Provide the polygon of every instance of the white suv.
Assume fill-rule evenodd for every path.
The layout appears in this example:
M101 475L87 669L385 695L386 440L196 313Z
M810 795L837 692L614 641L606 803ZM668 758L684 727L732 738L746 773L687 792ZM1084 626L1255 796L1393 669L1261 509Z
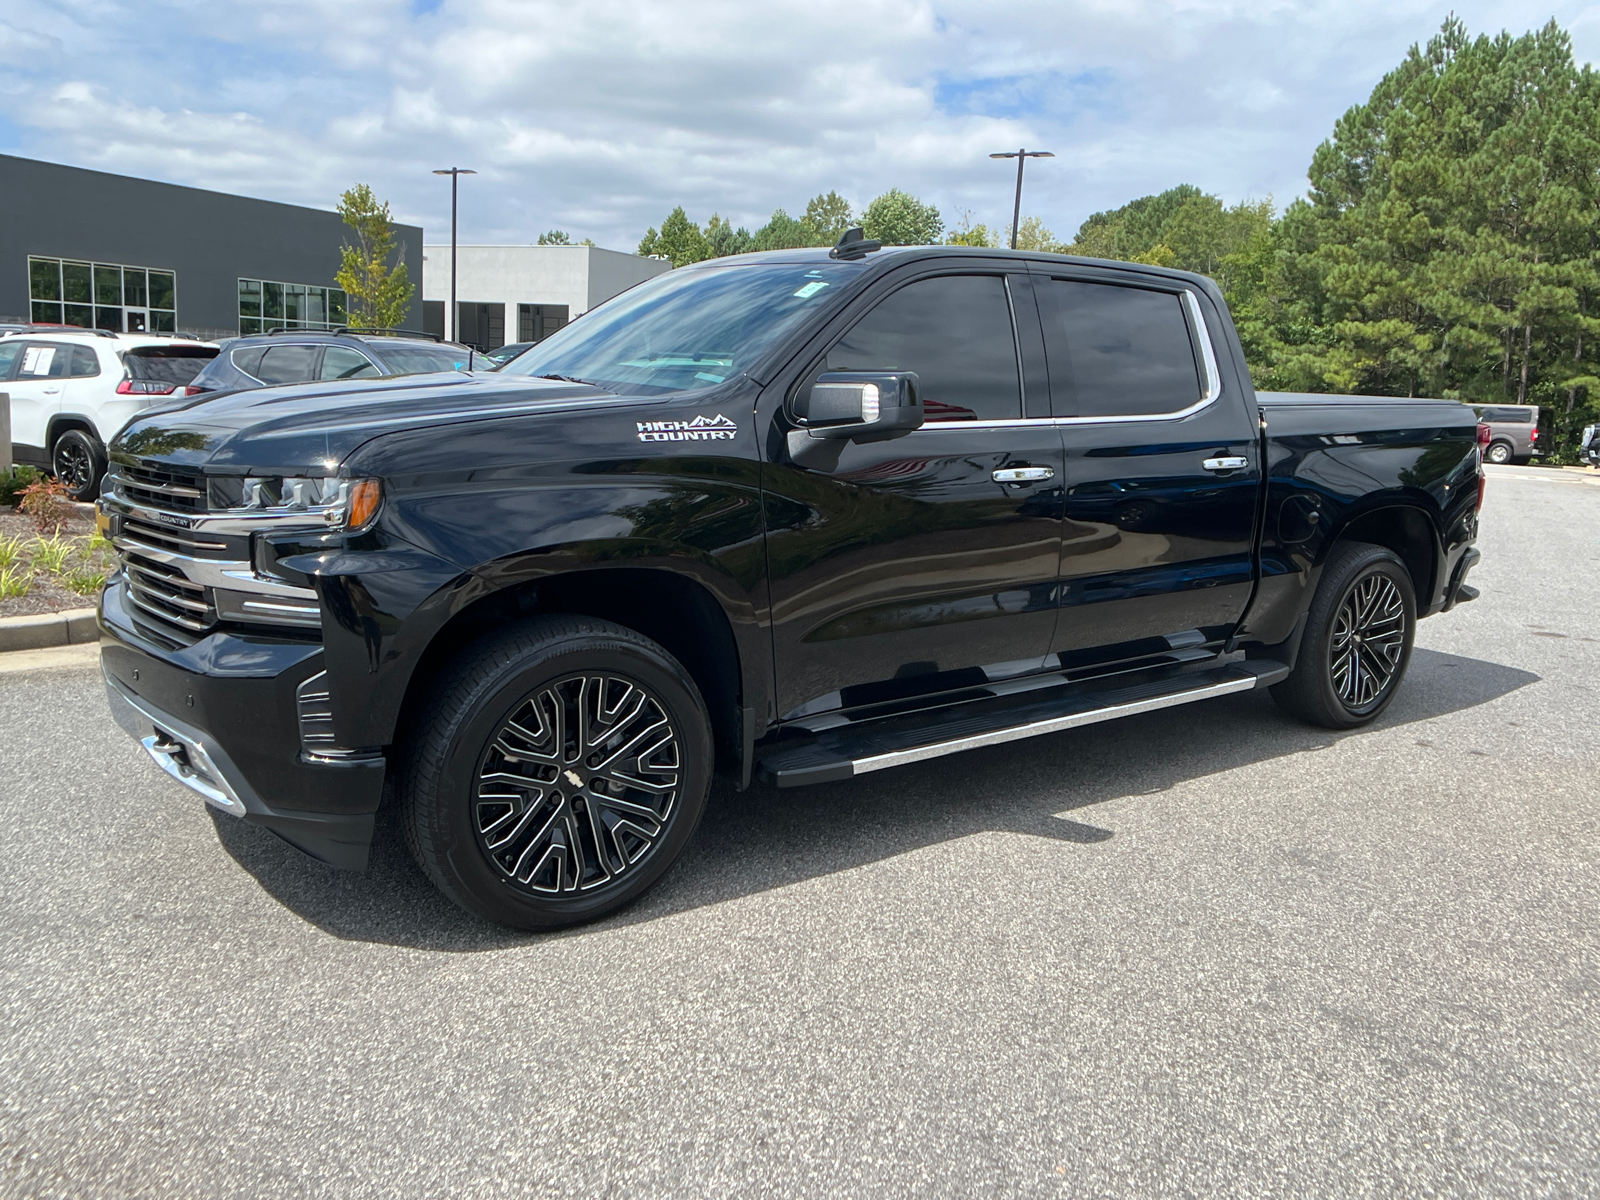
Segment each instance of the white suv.
M75 500L94 500L106 467L106 444L132 416L164 397L183 394L183 388L219 350L214 344L168 335L121 334L70 327L35 327L0 337L0 392L10 395L12 458L47 469L64 483Z

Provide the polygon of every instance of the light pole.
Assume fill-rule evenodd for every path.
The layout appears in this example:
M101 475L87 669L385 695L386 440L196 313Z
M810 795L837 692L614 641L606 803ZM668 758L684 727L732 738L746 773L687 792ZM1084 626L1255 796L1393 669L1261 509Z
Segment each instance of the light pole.
M1017 158L1018 165L1013 222L1011 234L1011 249L1017 249L1024 164L1027 158L1054 158L1053 152L1028 152L1024 148L1014 152L991 153L990 157L994 159L1002 159Z
M447 329L449 341L458 341L457 276L457 217L458 205L457 200L459 176L476 174L475 170L454 167L447 169L439 169L432 171L436 175L449 175L452 179L451 270L449 318Z

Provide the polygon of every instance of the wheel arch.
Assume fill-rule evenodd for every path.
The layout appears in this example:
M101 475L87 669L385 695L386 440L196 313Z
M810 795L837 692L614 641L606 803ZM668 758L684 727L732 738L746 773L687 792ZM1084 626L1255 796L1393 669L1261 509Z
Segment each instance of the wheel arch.
M47 456L53 453L54 444L61 435L69 430L76 429L87 433L99 447L102 457L106 452L106 445L92 419L87 415L75 413L61 413L52 415L47 423L45 449Z
M1393 502L1365 510L1350 517L1326 542L1317 566L1323 565L1339 546L1352 542L1363 542L1382 546L1391 550L1401 559L1411 577L1416 595L1419 614L1428 612L1432 607L1443 558L1443 545L1436 522L1420 503Z
M655 641L680 661L698 686L707 705L719 760L737 768L747 743L745 712L750 703L747 655L742 653L732 620L711 588L685 571L657 564L586 567L519 580L467 600L433 633L407 681L396 730L397 738L416 720L430 684L467 644L508 623L545 615L581 615L615 622Z

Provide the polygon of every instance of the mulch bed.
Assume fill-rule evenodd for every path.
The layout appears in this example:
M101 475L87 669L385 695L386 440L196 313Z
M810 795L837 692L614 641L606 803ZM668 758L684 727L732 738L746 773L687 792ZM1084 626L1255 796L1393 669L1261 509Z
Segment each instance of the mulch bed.
M31 615L94 607L100 587L92 581L104 578L115 566L114 552L105 544L89 549L95 531L92 506L74 504L58 535L40 534L33 520L11 509L0 509L0 591L5 582L27 577L27 592L19 596L0 596L0 617ZM71 548L59 571L40 559L62 543ZM66 585L69 578L86 590L76 591Z

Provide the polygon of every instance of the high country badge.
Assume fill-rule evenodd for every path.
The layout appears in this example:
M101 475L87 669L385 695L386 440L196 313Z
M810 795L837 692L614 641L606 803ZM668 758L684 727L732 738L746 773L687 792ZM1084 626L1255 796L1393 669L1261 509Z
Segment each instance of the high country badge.
M637 422L638 438L641 442L660 442L734 440L737 432L737 424L719 413L716 417L697 416L689 421L672 420Z

